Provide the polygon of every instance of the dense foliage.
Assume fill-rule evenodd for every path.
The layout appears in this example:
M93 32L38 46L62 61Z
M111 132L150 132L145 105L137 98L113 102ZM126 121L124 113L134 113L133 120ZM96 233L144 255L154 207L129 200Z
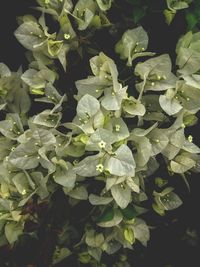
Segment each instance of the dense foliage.
M124 23L122 27L113 19L120 10L119 1L105 0L38 0L37 16L27 15L18 18L19 27L15 30L15 36L21 45L27 49L28 68L21 67L17 72L12 72L4 63L0 63L0 107L2 119L0 125L0 247L9 244L11 248L24 238L42 239L44 233L53 234L42 248L45 252L37 262L38 266L53 266L71 255L75 255L79 266L85 265L107 267L106 255L117 255L113 267L131 267L126 251L132 250L137 242L147 246L150 236L150 227L145 219L145 213L156 213L163 217L168 211L178 208L183 201L178 195L175 188L170 185L168 177L181 175L188 188L187 174L200 171L200 148L194 144L192 135L186 135L187 129L197 123L200 106L200 31L190 31L180 38L176 47L176 59L172 62L168 54L157 55L148 49L149 35L139 23L150 7L145 7L142 14L139 1L127 1L127 5L136 6L130 17L120 17ZM171 23L177 11L192 5L191 1L167 1L164 13L167 23ZM99 49L98 34L102 31L107 32L114 40L111 55ZM86 65L81 74L76 72L76 78L70 75L70 68L76 68L82 61ZM190 10L185 13L189 28L197 27L197 22L192 24ZM148 189L148 179L154 180L154 191ZM69 75L69 85L63 82L65 76ZM157 175L157 170L163 170L164 175Z

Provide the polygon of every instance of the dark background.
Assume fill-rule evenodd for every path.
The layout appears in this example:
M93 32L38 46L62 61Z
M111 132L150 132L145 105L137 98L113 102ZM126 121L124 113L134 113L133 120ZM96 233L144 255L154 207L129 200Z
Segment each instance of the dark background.
M191 188L190 194L186 188L183 181L180 177L172 177L172 182L180 192L184 203L181 208L174 212L170 212L166 217L162 218L156 215L147 218L150 225L158 227L151 231L151 239L146 250L138 245L132 253L133 263L133 267L200 267L200 207L200 179L199 174L193 174L188 178ZM25 49L18 43L13 34L14 30L17 28L16 17L22 15L34 12L29 8L34 5L35 1L29 0L2 0L0 4L0 62L6 63L12 70L16 70L27 62L24 55ZM155 12L154 14L143 19L142 24L147 31L150 37L150 51L155 51L158 53L169 53L173 61L175 57L175 47L178 37L186 32L186 25L182 11L179 13L171 26L167 26L161 13ZM28 246L24 246L19 252L17 258L24 257L31 258L36 250L36 245L31 243ZM193 134L195 143L200 145L200 141L199 137L200 129L199 125L193 127L189 134ZM185 235L187 230L197 233L192 239L190 234ZM65 263L64 267L76 267L71 263ZM0 253L0 267L2 263L3 255L4 254ZM153 1L159 6L161 1ZM109 50L109 42L104 50ZM20 264L15 267L22 267Z

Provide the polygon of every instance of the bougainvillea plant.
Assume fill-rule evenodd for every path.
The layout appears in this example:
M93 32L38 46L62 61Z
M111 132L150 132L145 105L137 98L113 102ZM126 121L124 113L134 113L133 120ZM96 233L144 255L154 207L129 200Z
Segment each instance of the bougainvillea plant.
M131 266L126 256L126 251L134 248L136 241L146 246L150 237L150 227L142 216L149 211L164 216L166 212L178 208L183 202L174 189L168 182L167 177L157 177L156 171L162 167L170 176L180 174L187 184L187 174L200 171L200 148L194 144L192 136L186 136L185 130L198 122L197 113L200 109L200 32L188 32L178 40L176 50L177 58L174 66L168 54L158 55L148 49L148 35L142 26L136 25L125 30L112 48L115 53L116 63L110 55L98 49L98 45L93 44L95 33L103 29L111 33L115 30L115 25L110 18L112 9L117 8L114 0L38 0L38 16L27 15L18 18L19 26L15 32L16 39L27 49L28 69L21 68L16 72L12 72L4 63L0 63L0 108L2 116L0 125L0 246L8 244L12 247L26 233L37 239L42 216L40 209L44 206L44 211L53 205L56 193L62 195L66 206L66 214L62 220L55 224L56 219L47 218L49 227L53 227L56 233L55 244L51 252L49 266L53 266L74 253L80 266L84 265L104 267L108 266L103 259L104 255L116 254L116 261L113 266L120 267ZM88 64L82 72L77 74L80 78L60 86L62 79L70 70L71 65L77 65L82 59ZM186 8L191 1L167 1L168 10L164 13L170 21L178 9ZM80 221L74 222L73 213L79 213L79 204L87 203L87 211ZM147 180L155 178L155 190L149 196ZM73 110L74 118L68 121L65 112L70 112L70 106ZM48 23L56 23L58 31L52 31ZM124 70L131 75L127 79L122 78ZM151 208L144 207L148 198L151 202ZM41 103L39 111L37 102Z

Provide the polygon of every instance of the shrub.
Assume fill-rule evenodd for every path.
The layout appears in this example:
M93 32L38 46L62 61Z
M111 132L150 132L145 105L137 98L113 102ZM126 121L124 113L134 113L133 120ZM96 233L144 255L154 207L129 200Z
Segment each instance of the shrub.
M199 84L200 56L199 48L200 38L199 32L189 32L180 38L176 47L176 63L172 64L169 54L158 55L148 49L148 35L142 26L136 24L142 19L142 14L136 14L130 25L122 33L118 25L112 22L112 11L117 13L119 3L109 0L81 0L77 1L65 0L38 0L38 16L27 15L18 18L19 26L15 32L15 37L27 50L28 69L20 68L17 72L13 72L4 64L0 63L0 109L3 117L0 123L0 165L0 246L8 244L12 247L28 235L37 240L43 237L42 249L47 250L38 264L42 266L53 266L71 255L75 255L80 267L85 264L91 266L108 266L104 256L113 254L117 255L113 266L131 266L126 255L128 249L133 249L137 241L146 246L150 237L148 221L145 221L145 213L157 213L162 216L167 212L180 206L182 201L169 181L168 176L181 175L188 186L187 175L193 172L199 172L200 150L193 142L192 136L185 134L186 129L197 123L197 113L200 108L200 88ZM96 40L98 33L106 31L114 40L112 51L117 52L112 56L99 49ZM169 24L178 9L187 8L190 1L167 1L167 7L164 12ZM74 77L70 75L70 68L77 68L78 72ZM154 181L153 191L149 190L148 183L150 179ZM81 74L78 66L87 63ZM157 170L163 170L164 176L157 176ZM50 248L43 247L44 243L50 244ZM69 74L69 84L64 79ZM48 235L53 237L53 241L48 239ZM57 30L51 29L53 24Z

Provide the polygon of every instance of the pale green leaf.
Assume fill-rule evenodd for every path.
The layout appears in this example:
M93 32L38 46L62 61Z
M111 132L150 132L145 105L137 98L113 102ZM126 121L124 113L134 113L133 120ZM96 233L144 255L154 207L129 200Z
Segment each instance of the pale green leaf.
M100 145L102 141L105 145L104 149L110 149L112 144L117 140L114 134L111 132L105 129L101 128L99 128L91 135L86 145L86 150L94 151L97 150L97 151L101 150L101 149Z
M135 163L132 152L131 151L128 146L124 145L121 145L115 152L115 156L110 157L110 158L107 163L107 168L111 174L119 176L127 175L131 175L134 176L135 174Z
M121 39L116 45L115 47L115 51L120 54L120 58L123 59L127 59L127 64L128 66L132 66L132 61L136 58L140 56L144 56L142 52L146 50L148 45L148 36L145 30L140 26L136 28L128 30L124 33Z
M85 158L81 161L73 168L76 174L77 174L84 177L92 177L98 175L99 175L99 171L96 168L96 167L99 163L99 155L95 155L93 156L89 156Z
M28 21L20 25L16 31L15 30L15 35L19 42L27 49L32 51L41 49L41 45L42 46L45 39L43 32L40 27L37 23L32 21Z
M159 101L160 105L162 108L167 114L171 116L172 115L176 114L183 108L182 106L177 99L173 98L169 98L165 95L160 95Z
M37 157L37 150L32 142L31 141L25 144L21 144L12 152L11 153L9 157L9 162L14 166L18 168L26 170L27 169L32 169L37 167L39 163L39 159Z
M131 244L132 245L135 241L134 233L132 229L133 228L126 228L124 231L124 236L125 240Z
M123 219L123 217L120 211L116 209L115 211L114 209L114 215L113 219L106 222L101 222L97 223L98 226L107 228L108 227L112 227L120 224L120 223Z
M165 196L161 198L162 205L164 206L165 210L172 210L177 208L182 205L182 201L179 197L178 195L173 192L171 192Z
M97 8L96 3L92 0L79 0L75 6L73 13L73 14L77 19L78 29L81 30L85 30L90 24L94 16L96 8Z
M178 173L184 173L194 167L196 163L194 160L188 157L180 155L178 155L174 160L170 162L170 166L173 172Z
M130 187L121 185L113 185L111 189L111 193L115 201L119 207L123 209L127 207L131 200L131 191Z
M89 230L91 231L87 231L86 234L86 240L85 240L87 245L91 247L93 247L97 248L101 247L104 242L104 237L102 233L95 233L95 231L93 230Z
M70 163L63 162L65 163L61 165L58 164L58 165L55 172L53 176L55 182L61 185L70 189L73 189L74 185L75 187L76 175ZM64 160L59 160L62 161Z
M150 237L150 232L148 227L146 223L142 219L138 219L138 217L135 222L133 227L134 231L135 238L141 242L144 246L147 246L147 242L149 241Z
M113 0L96 0L97 3L99 7L102 11L106 11L106 10L110 9L111 5Z
M90 194L89 197L89 202L93 205L106 205L110 203L113 199L112 197L108 197L100 196L94 194Z
M88 194L86 188L84 186L81 186L77 187L71 191L67 193L70 197L75 199L82 200L87 200L88 198ZM66 194L65 188L64 191Z
M12 222L8 222L5 226L5 235L9 243L12 244L16 241L17 241L18 237L23 233L23 226L19 223Z
M77 114L80 118L85 119L87 119L93 116L99 111L100 107L99 101L97 99L90 95L84 95L80 100L78 103L77 108Z

